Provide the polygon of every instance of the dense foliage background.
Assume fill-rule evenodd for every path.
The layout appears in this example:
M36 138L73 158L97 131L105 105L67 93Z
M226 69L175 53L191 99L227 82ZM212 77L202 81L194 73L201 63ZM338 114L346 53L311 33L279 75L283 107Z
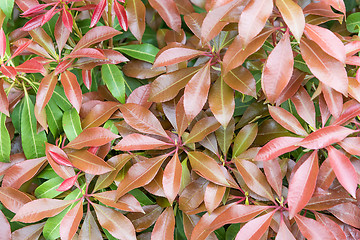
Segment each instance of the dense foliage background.
M360 123L360 40L358 36L360 28L359 2L355 0L143 0L1 0L0 7L0 140L0 211L0 239L165 239L223 239L360 239L360 192L358 188L360 169L359 127Z

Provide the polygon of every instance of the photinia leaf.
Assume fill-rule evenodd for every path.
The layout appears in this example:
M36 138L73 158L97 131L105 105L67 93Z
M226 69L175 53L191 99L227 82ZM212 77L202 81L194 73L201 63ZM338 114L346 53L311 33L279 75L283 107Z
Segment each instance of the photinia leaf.
M136 240L136 236L134 227L130 220L127 218L121 213L113 209L109 208L103 206L98 204L92 203L93 208L94 207L97 217L98 220L101 226L109 231L113 236L117 238L122 239Z
M5 55L7 43L6 45L6 37L2 27L1 26L0 33L0 57L3 59Z
M281 93L279 97L276 102L276 105L279 105L293 96L298 90L300 86L304 80L306 73L301 71L297 69L294 69L293 74L288 84Z
M256 165L255 163L240 158L236 158L235 160L235 164L239 172L244 180L246 184L253 192L272 201L274 201L274 199L270 185L269 185L265 176L261 171Z
M339 142L345 138L349 135L357 131L355 131L349 128L344 127L335 125L336 126L327 126L318 130L317 130L306 137L299 143L296 145L301 146L310 149L320 149L335 143Z
M0 100L2 104L0 104L0 112L6 115L7 116L9 116L9 103L7 95L5 91L4 90L4 81L2 80L0 80Z
M122 70L123 72L126 76L141 79L147 79L159 76L161 74L166 72L166 67L152 68L152 64L150 63L134 59L127 63L127 64L123 66Z
M302 140L302 138L290 137L279 137L272 140L262 147L256 156L255 161L265 161L276 158L277 157L283 154L294 150L298 148L297 144Z
M5 0L7 1L3 1L0 8L1 8L1 9L10 20L12 13L14 5L14 0Z
M159 149L164 149L168 148L173 147L173 145L168 143L149 136L144 135L136 133L134 133L126 136L122 139L120 141L114 148L115 150L128 151L144 150Z
M315 114L315 109L314 104L306 90L302 87L300 87L295 95L291 97L291 100L294 104L298 114L303 119L314 129L316 129Z
M173 240L174 238L175 220L174 211L172 207L167 207L159 217L156 222L154 226L154 228L151 235L151 240L166 239Z
M209 182L205 179L201 177L200 177L194 181L189 181L190 183L183 189L179 195L179 199L178 201L179 205L179 209L185 212L190 212L191 215L191 211L196 211L198 207L200 211L206 211L205 207L202 203L204 199L205 190L207 185ZM185 172L184 170L183 173Z
M283 90L289 82L292 75L294 61L290 41L289 35L288 31L287 31L273 50L268 57L263 70L261 80L261 85L264 92L267 98L270 103L274 103L278 98Z
M252 239L260 239L261 237L266 231L269 228L271 220L274 215L276 211L275 210L273 211L265 214L261 216L251 220L244 225L240 230L237 235L235 239L236 240L245 239L243 240Z
M94 27L100 19L102 14L103 14L104 11L107 4L107 0L101 0L96 6L93 13L90 25L90 27Z
M43 15L43 20L42 18L41 26L42 26L47 22L56 14L55 10L58 5L58 4L57 2L54 6Z
M281 219L281 220L278 232L277 231L277 235L275 239L276 240L280 240L284 239L291 240L296 240L293 235L288 228L285 223L283 219Z
M319 222L313 219L302 216L298 214L295 217L296 222L302 234L308 239L329 239L334 240L335 238L331 232L323 225Z
M30 31L35 29L41 26L42 18L44 17L41 15L39 15L35 17L28 21L21 29L23 31Z
M121 46L114 48L114 49L119 51L133 58L137 59L151 63L153 63L157 54L159 51L159 49L153 45L148 43L143 43L145 44L133 45L129 45Z
M249 70L242 66L240 66L236 68L229 71L223 76L223 80L232 88L244 94L252 96L256 98L256 82L253 76Z
M0 138L1 142L0 147L0 162L10 162L11 146L11 141L9 133L7 128L6 127L6 116L4 113L0 113Z
M36 105L40 111L44 109L44 108L51 98L54 90L57 83L57 77L53 72L47 75L41 80L39 88L37 92L36 99Z
M152 104L152 102L148 100L150 95L150 84L145 84L147 85L143 85L135 89L128 97L126 101L128 103L135 103L140 105L144 107L149 109Z
M358 228L360 227L360 219L359 217L360 211L359 207L352 203L349 202L345 203L338 204L327 210L331 213L336 217L343 222L352 226Z
M2 235L4 239L12 239L11 234L11 230L10 225L6 217L3 213L4 212L0 211L0 223L2 227L0 230L1 237Z
M90 174L97 175L103 174L113 170L115 169L108 164L102 159L86 150L78 150L67 154L69 158L69 159L73 166L85 172Z
M305 25L305 19L304 14L301 7L296 3L291 0L276 0L276 5L280 12L286 24L287 24L297 41L300 42L301 37L303 34L304 29Z
M10 66L6 66L2 64L0 68L0 71L6 76L12 79L16 79L15 78L17 74L16 69L14 67Z
M273 10L273 1L261 0L256 0L254 1L250 1L246 6L240 16L238 28L239 36L242 45L244 49L250 41L264 28L266 22L270 16Z
M73 19L71 14L65 7L65 5L63 5L62 18L62 20L61 18L63 25L70 31L68 32L72 32L73 24Z
M145 108L137 104L131 103L125 103L127 104L120 105L119 108L122 113L125 120L129 125L139 131L144 133L153 134L161 136L168 138L168 136L158 120L152 112Z
M201 26L205 17L205 13L198 13L194 12L190 14L184 15L184 21L186 24L195 35L200 39L201 37Z
M79 174L76 175L71 177L64 180L61 184L56 190L59 191L66 191L70 189L71 189L71 188L75 183Z
M65 94L70 102L79 113L80 109L82 100L82 94L79 83L78 82L75 74L67 70L61 74L61 82L64 88L65 92Z
M311 71L321 82L346 96L347 96L347 92L348 80L346 71L343 65L343 63L324 52L315 42L303 38L300 43L300 49L304 60Z
M124 7L121 5L116 1L113 2L114 6L114 10L117 17L120 25L124 31L127 31L128 29L128 21L126 12Z
M60 235L61 239L68 240L72 240L78 228L83 216L83 202L81 199L70 211L66 213L60 224Z
M344 232L339 225L329 218L324 214L316 213L315 212L316 220L324 225L334 236L336 240L346 239L346 236Z
M279 161L277 158L266 161L264 161L263 164L264 172L267 180L270 185L275 191L278 196L281 196L282 188L282 181L283 179L281 165L280 167Z
M117 102L106 101L98 104L92 108L92 109L86 116L83 120L81 124L82 128L85 129L93 127L97 127L105 123L118 108L120 104Z
M92 196L99 200L100 202L104 204L124 211L135 212L144 212L141 206L139 201L132 195L130 194L126 194L123 196L118 200L116 202L114 201L116 196L116 190L112 191L108 191L94 194Z
M86 57L99 59L103 59L103 60L107 59L104 54L104 53L97 49L91 48L83 48L72 52L64 58L75 58Z
M36 43L37 43L47 51L52 57L57 58L57 56L53 42L50 36L41 28L36 28L30 31L29 32L29 33Z
M44 75L46 75L47 72L41 63L39 62L34 58L29 60L28 60L21 64L15 67L15 68L17 72L30 73L40 73Z
M162 184L163 182L163 188L165 195L170 203L172 203L176 197L180 189L181 182L182 170L181 164L178 155L177 151L166 166L164 170Z
M218 207L222 200L224 195L227 188L223 186L218 185L211 182L209 182L209 183L206 187L204 197L204 203L208 213L210 214Z
M330 161L331 166L337 178L342 186L355 198L356 196L357 183L358 179L357 174L354 167L350 161L348 157L347 157L342 153L338 150L331 146L328 146L327 149L328 153L328 157Z
M67 156L63 150L56 146L48 143L45 143L46 147L46 157L52 168L61 178L66 179L75 175L75 173L71 163L68 159Z
M11 239L14 240L33 239L37 239L41 236L40 235L42 232L45 222L42 223L34 224L18 229L15 231L11 233Z
M101 233L95 220L90 210L90 208L88 208L86 215L79 234L78 239L81 240L97 239L101 239L102 237Z
M317 151L314 151L301 165L296 171L293 175L290 181L288 195L287 199L289 207L289 218L291 219L299 212L303 209L310 199L315 189L317 176L319 172L318 160Z
M140 0L129 0L128 2L127 0L126 10L128 22L128 25L131 32L140 43L145 30L145 19L146 9L144 3Z
M221 169L218 163L212 158L202 152L196 151L191 151L193 152L188 152L188 156L193 170L195 171L201 176L209 180L210 181L219 185L228 187L229 185L224 174Z
M258 127L257 123L250 123L252 124L247 125L241 129L237 135L234 140L233 153L233 158L238 156L250 147L257 135L258 131Z
M272 106L268 105L269 112L270 114L275 121L276 121L282 126L288 130L302 136L307 136L308 134L297 119L290 113L286 110L280 107Z
M198 142L204 139L210 133L215 131L220 127L220 123L213 117L206 117L196 122L186 140L183 144L189 143Z
M91 88L92 80L92 75L91 70L82 70L82 77L84 85L89 89Z
M116 200L118 199L126 193L133 189L146 185L154 178L158 171L161 165L165 160L169 156L166 154L139 162L130 167L124 178L120 183L118 187L116 196Z
M122 73L116 65L112 64L103 64L101 70L102 78L108 88L113 96L122 103L125 103L125 81L123 73Z
M342 94L329 87L325 85L321 85L322 91L324 98L325 101L330 112L334 117L334 118L338 118L341 114L343 106L343 99ZM349 87L350 85L350 79L349 81ZM349 93L351 94L350 91L349 89Z
M96 147L104 145L109 142L110 142L115 139L120 137L120 136L113 133L109 130L101 127L94 127L92 128L88 128L81 132L76 138L69 142L66 146L66 148L80 149L86 147L91 147L96 146Z
M179 12L175 3L174 0L149 0L150 5L158 12L160 16L165 22L169 27L178 32L180 31L181 27L181 20Z
M360 138L358 137L348 137L342 140L342 141L338 143L345 151L352 155L360 155L360 152L358 147L360 143Z
M30 202L21 207L16 214L12 220L13 221L20 221L25 223L29 223L36 222L44 218L49 217L55 216L63 210L72 203L73 203L73 200L66 200L50 199L45 198L41 199L37 199Z
M65 111L62 118L63 128L67 138L71 141L75 139L82 131L79 114L75 108L68 109L70 110Z
M0 200L1 202L6 208L15 213L24 205L27 203L32 201L32 200L29 196L22 192L14 188L10 187L0 187Z

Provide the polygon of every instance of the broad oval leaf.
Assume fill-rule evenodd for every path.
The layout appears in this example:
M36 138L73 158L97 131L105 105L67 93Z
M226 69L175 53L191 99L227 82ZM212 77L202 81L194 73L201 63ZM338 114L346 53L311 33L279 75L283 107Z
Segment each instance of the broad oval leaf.
M175 152L175 153L169 162L166 166L164 170L162 184L163 182L163 188L165 195L171 204L173 202L177 195L180 189L182 173L182 168L177 152Z
M335 143L339 142L348 136L356 131L349 128L344 127L335 125L336 126L327 126L316 131L310 134L306 137L299 143L296 145L301 146L310 149L320 149Z
M343 63L324 52L315 42L303 38L300 43L300 49L304 60L311 71L321 82L346 96L348 91L348 80L346 71L343 65Z
M118 102L106 101L98 104L94 107L91 110L82 121L81 124L82 128L85 129L93 127L97 127L105 123L118 108L120 104Z
M306 90L302 87L300 87L297 92L292 98L291 96L291 100L294 104L298 114L302 118L312 127L316 130L315 113L315 109L314 104Z
M297 213L303 209L310 199L315 189L317 177L319 171L317 151L314 151L301 165L296 171L293 175L290 181L288 195L287 199L289 207L289 218L292 219Z
M144 150L159 149L164 149L168 148L173 147L173 145L168 143L149 136L144 135L136 133L134 133L126 136L122 139L120 141L114 148L115 150L128 151Z
M257 135L258 131L258 127L257 123L252 123L248 125L247 125L241 129L237 135L234 140L233 153L233 157L237 157L238 156L242 153L249 148L255 139Z
M316 219L316 220L324 225L334 236L336 240L339 240L346 239L346 236L344 232L339 225L325 215L325 214L315 213Z
M221 202L223 198L227 188L223 186L218 185L211 182L209 182L209 183L206 187L204 197L204 203L208 213L210 214L218 207Z
M289 82L292 75L294 61L290 41L289 34L287 31L283 36L279 42L270 54L266 62L262 73L261 82L262 88L267 98L270 103L274 103L278 98L283 90Z
M114 49L119 51L133 58L137 59L151 63L153 63L157 54L159 51L159 49L153 45L148 43L142 43L144 44L134 45L129 45L121 46L114 48Z
M178 32L180 31L181 27L181 18L177 7L174 1L175 0L149 0L150 5L156 10L169 27Z
M152 112L140 105L132 103L125 103L127 104L120 105L119 108L122 113L125 120L130 126L141 132L147 133L149 134L153 134L169 138L159 121Z
M80 109L82 100L82 94L79 83L78 82L75 74L67 70L61 74L61 82L64 88L65 92L65 94L70 102L79 113Z
M255 161L264 161L268 160L273 159L283 154L294 150L298 148L297 144L302 140L302 138L290 137L281 137L274 139L269 142L264 146L262 147L258 153L255 158Z
M352 155L360 155L360 149L357 147L360 146L360 138L358 137L348 137L342 140L342 141L338 143L345 151Z
M90 174L97 175L103 174L113 170L115 169L108 164L102 159L86 150L78 150L67 154L68 155L69 159L73 166L85 172Z
M299 43L301 38L301 37L303 33L305 25L305 19L304 14L301 7L298 4L291 0L276 0L276 5L278 8L285 22L289 27L294 36Z
M223 80L232 88L244 94L252 96L256 98L257 94L256 93L256 82L253 76L249 70L242 66L240 66L236 68L229 71L223 76Z
M159 67L166 66L182 62L190 59L203 54L204 52L202 51L183 46L184 45L177 45L177 44L173 46L171 45L164 50L160 51L157 56L153 64L153 67Z
M46 33L44 29L40 28L36 28L30 31L29 32L29 33L36 43L37 43L46 50L49 54L56 59L57 59L58 56L57 56L53 42L50 36Z
M12 240L16 240L33 239L37 239L41 236L40 235L42 232L45 222L42 223L34 224L18 229L13 232L12 231L11 238Z
M112 190L114 191L109 191L97 193L93 194L92 196L99 200L100 202L104 204L124 211L135 212L144 212L141 206L139 201L132 195L130 194L126 194L119 199L119 200L115 202L116 192L116 190Z
M313 219L302 216L298 214L295 217L296 222L302 234L308 239L324 239L335 240L335 238L331 232L323 225L319 222Z
M121 137L118 135L113 133L109 130L101 127L94 127L92 128L88 128L83 131L73 140L69 142L70 143L66 145L67 148L80 149L84 147L99 146L101 146L115 139Z
M0 187L0 200L1 202L6 208L15 213L24 205L32 200L29 196L22 192L14 188L10 187Z
M195 171L201 176L209 180L210 181L220 185L228 187L229 185L224 174L221 169L218 163L212 158L202 152L196 151L191 151L193 152L188 152L188 156L193 170Z
M145 19L146 9L144 3L140 0L130 0L127 2L126 9L127 16L129 28L131 32L140 43L145 30Z
M106 85L109 90L114 97L122 103L125 103L125 81L123 73L119 69L116 65L112 64L104 64L101 69L102 77L102 78Z
M174 238L175 220L174 211L172 207L167 207L159 217L156 222L154 226L154 228L151 235L151 240L158 240L160 239L173 240Z
M117 238L127 240L136 240L136 236L134 227L130 220L127 218L121 213L113 209L109 208L103 206L98 204L92 203L92 205L94 208L98 219L101 226L107 230L114 236Z
M329 146L328 148L327 146L328 153L328 157L330 161L330 164L337 178L341 184L354 198L356 197L356 193L358 177L354 167L350 161L348 157L347 157L342 153L338 150L331 146Z
M44 199L40 199L34 200L26 204L18 210L18 211L12 220L13 221L20 221L25 223L29 223L36 222L44 218L49 217L55 216L63 210L72 203L73 203L73 200L64 200L52 199L42 198Z
M283 178L282 171L281 167L279 163L279 159L277 158L266 161L264 161L263 164L264 172L267 180L270 185L275 191L276 193L279 197L282 196L282 182Z
M297 119L290 113L286 110L280 107L270 106L268 106L270 115L272 116L272 118L285 128L290 131L295 133L298 135L304 136L308 135L308 134Z
M186 140L183 144L198 142L202 140L209 134L215 131L220 127L220 123L217 121L215 117L206 117L196 122Z
M104 11L107 4L107 1L105 0L101 0L96 6L93 13L90 25L90 27L94 27L100 19L102 14L103 14Z
M360 226L360 210L358 206L352 203L347 202L349 203L345 203L339 204L327 210L330 212L340 220L345 223L357 228L359 228Z

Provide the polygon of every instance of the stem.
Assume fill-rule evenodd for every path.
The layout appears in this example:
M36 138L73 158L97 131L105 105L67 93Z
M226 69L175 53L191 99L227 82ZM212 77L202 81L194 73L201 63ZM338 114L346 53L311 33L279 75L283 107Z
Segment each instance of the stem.
M112 10L113 0L108 0L108 26L113 27L112 14ZM115 47L113 45L113 38L110 38L109 43L109 47L111 48Z

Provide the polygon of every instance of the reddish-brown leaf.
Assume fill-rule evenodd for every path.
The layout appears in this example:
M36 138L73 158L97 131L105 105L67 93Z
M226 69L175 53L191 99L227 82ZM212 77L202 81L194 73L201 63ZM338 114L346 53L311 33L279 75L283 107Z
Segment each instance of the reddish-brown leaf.
M278 232L277 233L275 240L296 240L293 235L288 228L285 223L283 219L281 219L281 220Z
M342 140L342 141L338 143L345 151L352 155L360 155L360 149L357 147L360 146L360 138L358 137L348 137Z
M63 59L70 58L75 58L86 57L100 59L107 59L103 52L100 51L100 50L92 48L82 48L78 50L72 52Z
M154 224L157 219L161 214L163 208L156 204L157 205L145 205L144 208L145 214L143 213L131 213L127 214L127 216L131 221L135 228L136 232L140 232L150 227L150 226Z
M358 81L354 78L353 77L349 77L348 80L349 85L348 88L348 92L352 97L358 101L360 100L360 95L359 93L360 89L360 85Z
M0 200L1 202L6 208L15 213L24 205L32 200L29 196L22 192L16 189L9 187L0 187Z
M258 167L254 163L244 159L236 158L235 161L236 166L243 179L248 187L254 192L259 195L272 201L274 201L273 192L272 194L271 188L267 181L265 176Z
M324 225L334 236L336 240L341 240L346 239L346 235L345 234L339 225L329 218L324 214L321 214L317 212L315 213L316 219L316 220Z
M102 14L103 14L104 11L107 4L107 0L101 0L96 6L93 13L90 25L90 27L94 27L100 19Z
M130 0L127 2L126 9L127 16L129 28L131 32L140 43L145 30L145 19L146 9L144 3L140 0Z
M132 103L127 103L119 106L120 111L121 111L126 122L127 123L132 127L139 131L144 133L153 134L161 136L168 138L168 136L158 120L152 112L140 105Z
M27 160L16 164L9 168L6 172L2 182L2 187L12 187L18 189L24 183L30 179L35 176L39 169L43 166L46 161L46 157L39 157L41 158Z
M39 239L40 235L42 232L45 222L41 223L35 224L33 224L19 229L13 232L12 231L11 238L13 240L22 240ZM2 235L0 236L4 236L3 232Z
M273 159L283 154L294 150L298 148L297 144L302 140L302 138L290 137L280 137L272 140L262 147L258 153L255 158L255 161L264 161L268 160Z
M186 24L195 35L200 39L201 37L201 26L205 17L205 13L203 13L203 14L194 12L190 14L184 16L184 20Z
M279 163L279 159L275 158L267 161L264 161L263 164L264 172L267 180L270 185L275 191L276 193L279 197L283 195L281 195L282 189L282 176L281 167Z
M74 236L82 219L83 215L83 202L81 199L64 217L61 221L60 226L60 235L61 239L65 240L69 240L73 239Z
M301 165L296 171L293 175L290 181L288 195L287 199L289 207L289 218L292 219L297 213L303 209L310 199L315 189L317 176L319 171L317 151L314 151Z
M150 92L151 88L150 84L146 84L135 89L128 97L126 101L126 103L135 103L140 105L148 109L152 105L152 101L149 101Z
M294 104L298 114L303 119L314 129L316 129L315 114L315 109L314 104L306 90L302 87L300 87L296 94L292 97L291 96L291 100Z
M348 89L348 80L346 71L342 62L329 55L322 50L316 43L310 40L303 38L300 43L300 49L304 60L311 71L320 81L326 85L347 96Z
M250 41L264 28L266 22L271 14L273 10L273 1L263 0L257 0L249 2L246 6L240 16L238 27L240 29L238 30L241 43L244 49Z
M177 153L175 153L172 158L166 166L164 170L162 184L163 182L163 188L165 195L171 204L173 202L177 195L180 189L182 170L181 164Z
M351 120L355 117L360 114L360 103L353 99L344 103L343 108L342 115L341 113L340 117L333 122L332 125L342 125L347 122ZM349 79L351 79L350 77Z
M7 66L2 64L0 68L1 73L8 77L12 79L16 79L15 78L17 74L16 70L15 68L11 66Z
M294 61L290 41L289 34L287 31L282 38L270 54L266 62L262 73L261 82L262 88L267 98L270 103L274 103L280 95L283 90L289 82L292 75Z
M166 67L152 68L153 65L150 63L134 59L127 63L127 64L123 66L122 70L125 75L131 77L141 79L146 79L155 77L161 74L166 72Z
M333 234L323 225L319 222L313 219L302 216L298 214L295 217L296 222L302 234L308 239L324 239L335 240L335 238Z
M92 77L91 70L82 70L82 77L84 85L89 89L91 88L92 81Z
M61 82L63 86L65 91L65 95L66 95L70 102L79 113L80 109L82 100L82 92L80 88L80 86L77 80L76 75L71 72L67 70L61 74Z
M11 232L10 225L6 217L3 213L4 212L0 211L0 226L1 224L0 233L1 235L4 240L8 240L12 239L11 236Z
M102 159L86 150L78 150L67 154L69 158L69 159L73 166L85 172L90 174L97 175L103 174L114 170L114 168L108 164Z
M196 122L186 140L183 144L188 143L198 142L202 140L209 134L215 131L220 127L220 123L217 121L215 117L206 117Z
M35 59L34 58L29 60L28 60L21 64L15 67L15 68L17 72L28 73L40 73L44 75L46 75L47 71L45 69L42 64Z
M206 186L204 197L204 202L208 213L210 214L218 207L222 200L226 190L226 187L222 186L220 186L211 182Z
M163 50L158 53L156 57L156 59L153 64L153 67L159 67L166 66L182 62L190 59L203 54L205 52L199 50L193 49L180 44L175 44L167 47Z
M288 130L297 134L298 135L304 136L308 135L308 134L297 119L290 113L286 110L280 107L270 106L268 106L271 117L276 121L282 126Z
M159 217L156 222L154 226L154 228L151 235L151 240L161 240L159 239L173 240L174 238L175 220L174 211L172 207L167 207Z
M5 115L9 116L9 103L8 98L4 90L3 83L4 85L4 81L1 78L0 83L0 102L1 100L0 108L0 112L4 113Z
M301 85L306 75L306 73L301 71L297 69L294 69L293 74L288 84L285 88L281 93L279 97L276 102L276 105L279 105L293 96L297 91Z
M53 42L50 36L41 28L36 28L30 31L29 32L29 33L35 42L37 43L46 50L49 54L55 58L57 57L57 56Z
M287 24L297 41L300 42L301 37L303 33L305 25L305 18L301 7L296 3L292 0L276 0L276 5L280 12L286 24Z
M180 31L181 27L181 20L179 12L175 3L174 0L149 0L150 5L158 12L160 16L165 22L169 27L178 32Z
M338 150L331 146L328 146L327 149L328 153L328 157L330 161L331 166L336 176L340 183L354 198L356 197L356 193L358 178L357 174L354 167L350 161L348 157L347 157L342 153Z
M301 146L310 149L320 149L330 145L341 141L349 135L357 131L355 131L349 128L344 127L335 125L336 126L327 126L318 130L317 130L306 137L299 143L296 145Z
M88 128L95 127L97 127L101 125L107 121L116 110L118 110L119 104L120 103L116 102L106 101L107 102L102 102L98 104L94 107L92 109L86 116L82 121L81 125L84 130Z
M44 199L37 199L30 202L26 204L18 210L12 221L18 221L26 223L29 223L36 222L44 218L49 217L55 216L63 210L72 203L73 203L73 200L63 200L43 198Z
M94 207L97 217L98 220L101 226L107 230L115 237L121 239L132 240L136 240L136 236L134 227L130 220L127 218L121 213L120 212L110 208L108 208L98 204L92 203L93 208Z
M200 177L194 181L191 182L190 181L190 179L188 180L190 183L182 190L179 196L179 200L178 201L179 205L179 209L183 211L188 214L193 214L191 213L187 213L203 206L203 210L202 211L206 210L204 205L201 205L204 199L205 190L207 185L209 182L205 179L201 177ZM186 172L183 168L183 173Z
M269 228L272 218L276 211L274 209L274 211L267 213L248 222L241 228L236 237L235 240L245 240L256 239L260 239L261 237L266 231Z
M85 218L80 231L78 239L81 240L91 240L102 239L102 236L97 224L90 210L90 208L88 208Z
M1 58L3 58L5 54L6 48L6 37L2 27L1 26L0 33L0 54Z
M45 143L45 147L46 157L52 168L58 175L64 179L66 179L75 175L75 173L72 165L64 151L58 147L50 144L49 143ZM51 154L51 152L56 154Z
M116 200L118 199L126 193L133 189L143 186L151 182L152 179L154 178L165 159L169 156L166 154L139 162L130 167L124 178L120 183L117 190L116 196Z
M122 139L120 141L114 148L115 150L128 151L144 150L157 149L164 149L168 148L173 147L173 145L168 143L149 136L144 135L136 133L134 133L126 136Z
M101 146L115 139L121 137L118 135L113 133L109 130L101 127L95 127L91 128L87 128L82 132L73 140L67 145L66 146L67 148L80 149L84 147L96 146Z
M104 204L124 211L133 212L144 212L139 202L135 197L130 194L126 194L120 198L120 199L115 202L116 192L116 190L112 190L114 191L109 191L98 193L91 195L94 197Z
M192 120L201 110L206 103L211 81L210 74L210 62L209 62L201 68L191 79L185 88L184 95L184 109L188 120Z
M336 217L343 222L357 228L360 228L360 211L359 207L352 203L343 203L335 206L327 210L330 212Z
M318 176L317 181L317 187L327 190L331 185L335 178L335 174L332 169L331 167L329 158L326 158L323 162L320 167Z
M105 26L100 26L92 29L87 32L80 40L74 48L73 51L74 51L78 50L82 48L86 48L94 44L108 39L120 34L120 32L111 27Z
M343 99L342 94L329 87L325 85L322 85L321 88L322 88L322 92L328 108L330 112L334 117L336 119L340 116L342 111L343 105ZM349 84L349 88L350 88L350 82ZM349 92L351 95L350 91L349 89Z
M256 97L256 82L253 76L249 70L242 66L240 66L236 68L229 71L222 77L226 84L227 84L232 88L244 94Z

